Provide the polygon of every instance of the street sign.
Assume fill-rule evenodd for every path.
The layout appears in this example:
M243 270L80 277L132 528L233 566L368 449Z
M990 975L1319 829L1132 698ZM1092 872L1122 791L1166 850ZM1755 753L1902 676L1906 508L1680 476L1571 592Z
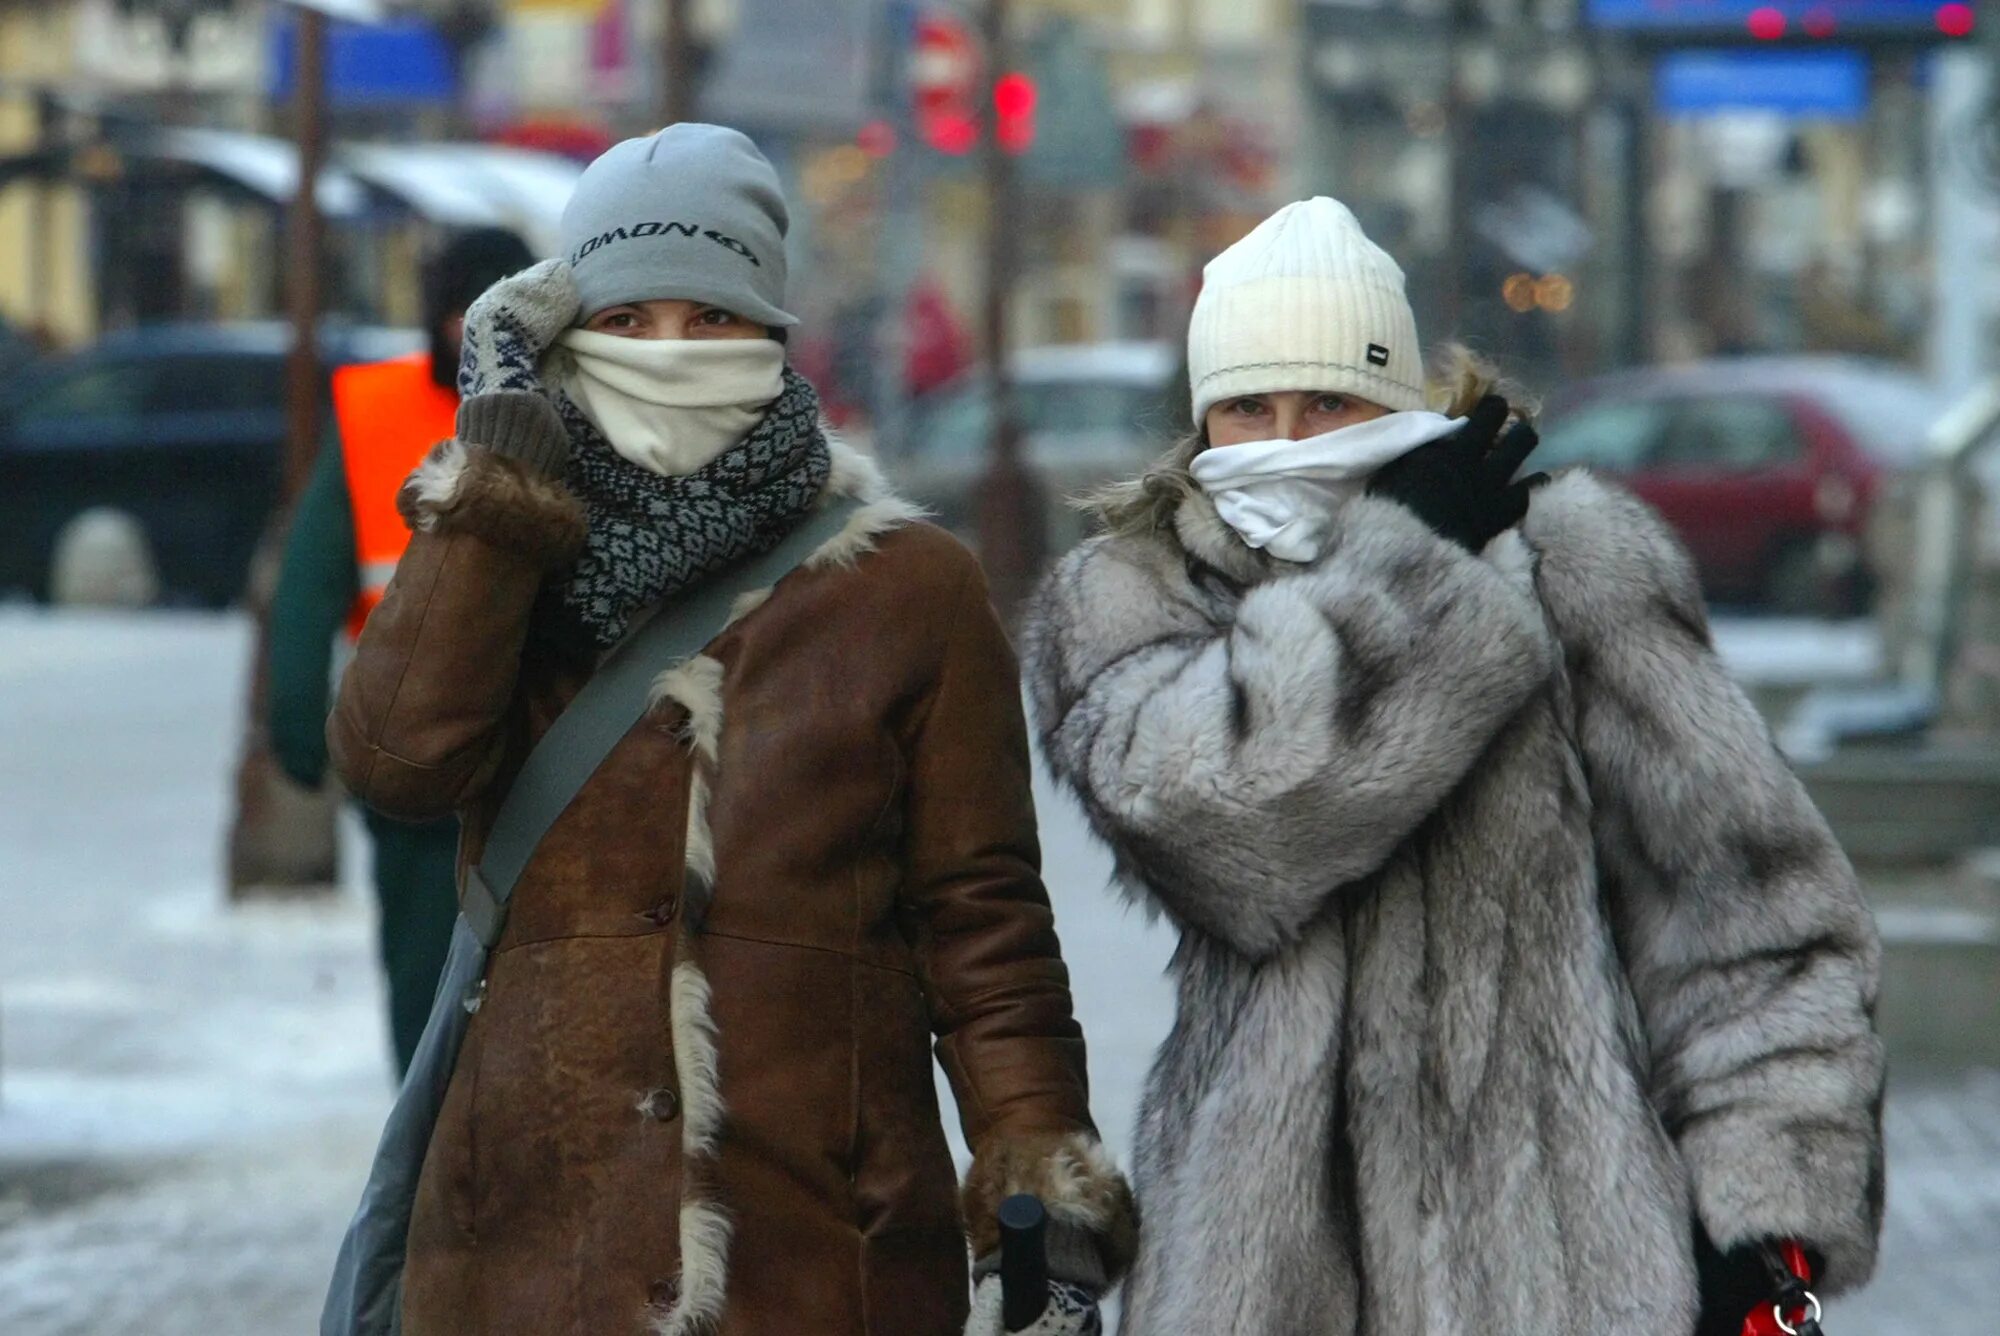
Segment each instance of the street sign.
M980 133L978 109L984 65L979 40L964 22L950 13L935 10L919 14L914 24L908 71L917 129L926 144L952 156L969 153L977 144Z
M327 62L328 95L336 105L449 102L456 84L450 50L430 24L407 19L377 26L340 23L329 26ZM276 101L288 100L292 94L297 21L289 20L272 24L271 95Z
M1869 85L1869 63L1861 52L1845 49L1806 50L1730 50L1674 52L1661 57L1656 65L1655 100L1658 110L1669 116L1682 117L1747 112L1773 113L1791 119L1856 120L1866 113Z
M1738 34L1765 40L1800 38L1822 40L1874 36L1928 37L1940 40L1968 36L1973 29L1974 7L1970 0L1586 0L1586 19L1594 26L1632 31L1690 36Z

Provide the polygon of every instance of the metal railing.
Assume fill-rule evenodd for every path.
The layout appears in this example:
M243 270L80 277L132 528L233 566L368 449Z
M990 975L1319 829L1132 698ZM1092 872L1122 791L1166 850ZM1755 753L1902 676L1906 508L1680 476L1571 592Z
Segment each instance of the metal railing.
M1995 376L1967 394L1938 420L1927 438L1914 509L1914 544L1910 598L1912 632L1899 657L1897 676L1905 687L1927 692L1934 701L1941 701L1963 630L1972 544L1967 525L1982 523L1983 505L1966 506L1973 464L2000 441L2000 376Z

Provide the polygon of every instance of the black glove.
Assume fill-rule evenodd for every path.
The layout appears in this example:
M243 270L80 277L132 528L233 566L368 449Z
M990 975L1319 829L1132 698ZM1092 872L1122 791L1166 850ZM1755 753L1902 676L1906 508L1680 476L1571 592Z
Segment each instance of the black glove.
M1725 1253L1719 1252L1709 1240L1705 1231L1697 1230L1695 1253L1702 1305L1696 1336L1740 1336L1746 1316L1773 1303L1781 1281L1772 1271L1765 1246L1752 1244L1741 1245ZM1816 1249L1806 1249L1808 1268L1815 1282L1822 1273L1825 1259Z
M1443 537L1477 553L1501 533L1526 516L1531 491L1549 480L1545 473L1510 481L1540 441L1531 425L1518 421L1502 435L1509 411L1508 403L1498 395L1488 395L1475 407L1465 425L1451 436L1421 447L1381 468L1370 481L1367 493L1403 504Z

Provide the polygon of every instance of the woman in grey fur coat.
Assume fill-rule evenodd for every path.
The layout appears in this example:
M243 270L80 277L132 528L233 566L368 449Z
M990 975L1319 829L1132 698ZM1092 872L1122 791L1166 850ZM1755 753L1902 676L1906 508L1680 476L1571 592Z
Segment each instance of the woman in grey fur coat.
M1872 1269L1883 1195L1877 935L1846 858L1715 655L1687 555L1643 504L1582 472L1510 484L1531 432L1498 433L1507 409L1470 380L1443 415L1429 413L1402 274L1332 200L1290 205L1209 266L1189 338L1198 435L1157 471L1106 499L1107 531L1068 556L1043 590L1028 630L1029 683L1047 758L1117 855L1122 887L1176 922L1178 1017L1151 1074L1136 1141L1142 1246L1125 1298L1126 1333L1665 1336L1734 1331L1770 1287L1758 1251L1782 1239L1806 1246L1821 1295L1861 1284Z

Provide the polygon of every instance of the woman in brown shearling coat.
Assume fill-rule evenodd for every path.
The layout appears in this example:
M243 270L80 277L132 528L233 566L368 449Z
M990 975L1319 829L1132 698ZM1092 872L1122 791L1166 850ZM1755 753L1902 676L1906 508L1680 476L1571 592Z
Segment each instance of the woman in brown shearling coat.
M360 797L393 817L463 816L462 868L475 861L520 764L636 610L635 568L670 595L838 497L861 503L843 532L776 587L741 602L735 621L697 656L659 678L652 710L630 730L544 839L522 875L423 1168L409 1239L401 1318L408 1334L954 1336L968 1319L967 1251L992 1252L997 1201L1015 1190L1040 1193L1055 1219L1053 1274L1099 1292L1122 1271L1135 1241L1129 1194L1099 1145L1087 1109L1084 1049L1041 880L1016 666L971 555L890 493L871 463L822 435L808 385L787 369L750 435L699 461L700 420L607 400L585 380L590 358L759 358L774 317L752 287L735 310L678 295L674 254L663 251L653 289L585 297L592 271L554 261L500 286L472 312L459 438L441 445L403 490L414 541L364 634L329 728L336 763ZM933 1035L975 1157L961 1195L940 1125L930 1067ZM685 125L647 142L661 159L689 148ZM680 521L694 510L713 520L696 541ZM634 413L662 428L638 449ZM737 260L710 245L700 264Z

